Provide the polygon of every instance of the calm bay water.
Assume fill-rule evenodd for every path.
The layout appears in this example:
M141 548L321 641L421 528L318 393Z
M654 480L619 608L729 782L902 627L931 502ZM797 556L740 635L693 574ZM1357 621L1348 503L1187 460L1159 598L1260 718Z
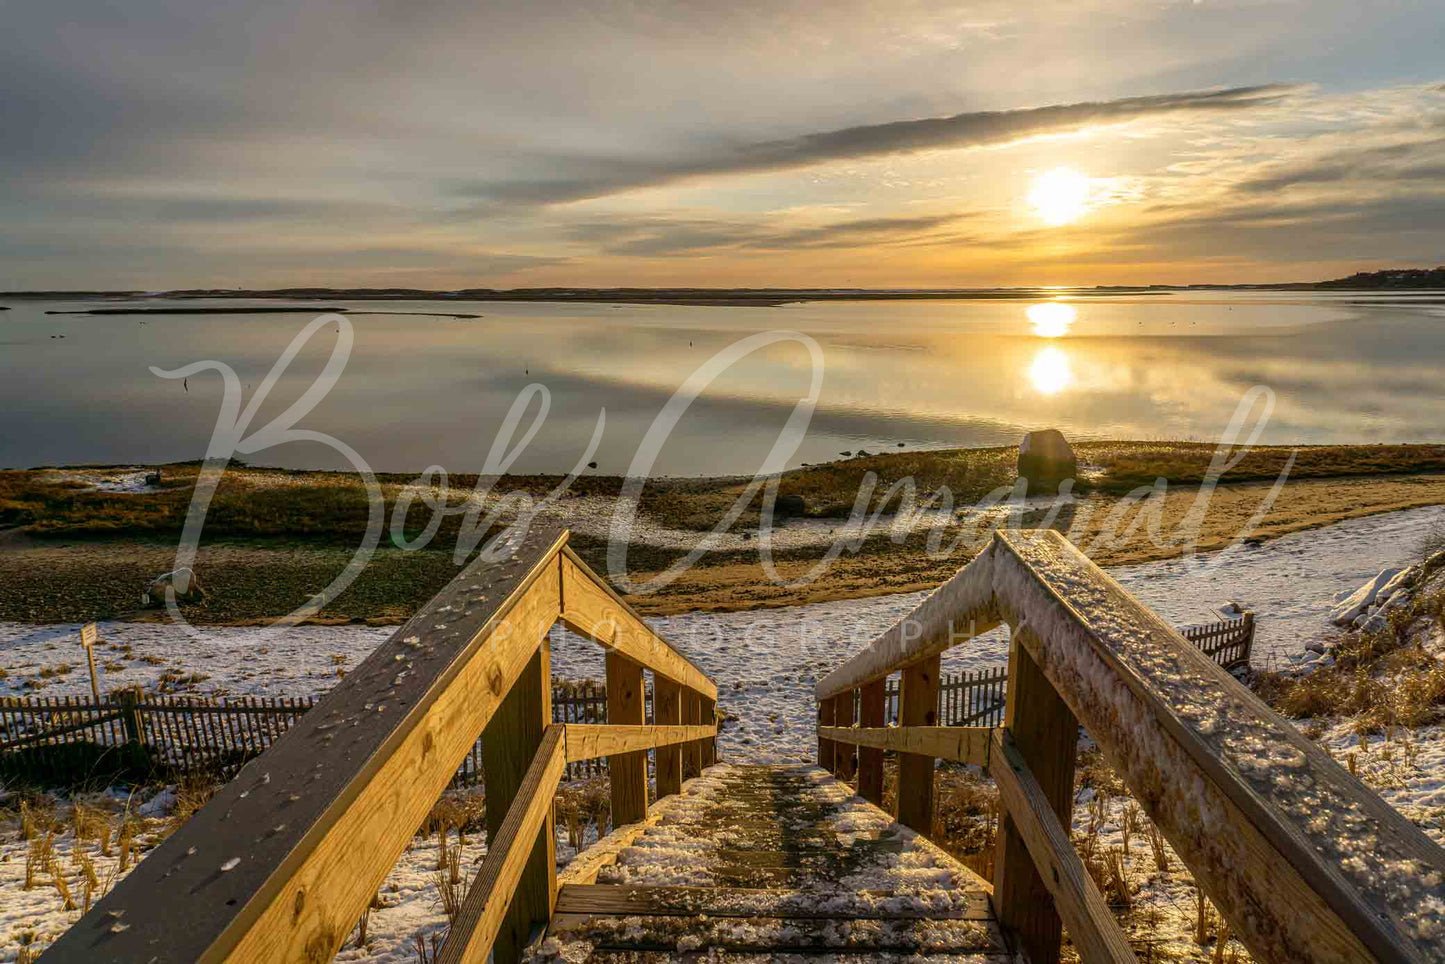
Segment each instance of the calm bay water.
M1445 296L1433 293L1200 292L1059 299L817 303L768 308L434 302L338 302L354 310L355 346L339 383L297 426L330 434L354 448L375 470L413 472L435 463L457 472L480 470L511 402L532 382L547 386L551 405L546 421L510 467L513 472L565 472L583 455L601 410L606 419L596 472L626 473L647 429L679 384L717 353L749 335L783 328L808 334L823 350L822 389L804 441L789 464L828 460L845 451L1011 444L1032 428L1058 427L1072 438L1217 439L1247 389L1267 385L1278 399L1263 440L1270 443L1445 441ZM0 467L163 462L204 456L224 393L214 372L172 382L149 372L211 358L235 369L247 400L312 314L119 316L45 315L46 310L102 307L99 303L12 302L0 322ZM749 474L759 466L814 374L804 345L783 341L740 359L698 396L663 446L652 472L669 475ZM262 405L252 429L284 411L315 380L337 340L333 324L306 345ZM347 460L316 442L295 442L247 457L252 464L342 469ZM361 314L367 311L476 312L478 319Z

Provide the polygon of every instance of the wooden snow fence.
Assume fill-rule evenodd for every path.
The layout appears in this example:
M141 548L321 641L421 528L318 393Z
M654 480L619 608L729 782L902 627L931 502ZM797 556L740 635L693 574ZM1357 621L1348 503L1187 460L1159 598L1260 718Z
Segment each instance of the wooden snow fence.
M135 691L116 690L97 703L91 697L0 697L0 776L53 786L80 786L105 783L119 778L175 780L188 775L223 780L234 778L244 764L272 746L316 701L310 697L219 697L144 695ZM607 721L606 687L594 681L555 684L552 691L553 723L595 723ZM460 765L451 784L457 788L483 784L482 748L479 739ZM567 764L566 778L573 781L606 774L605 760L592 759ZM653 700L648 694L649 719Z

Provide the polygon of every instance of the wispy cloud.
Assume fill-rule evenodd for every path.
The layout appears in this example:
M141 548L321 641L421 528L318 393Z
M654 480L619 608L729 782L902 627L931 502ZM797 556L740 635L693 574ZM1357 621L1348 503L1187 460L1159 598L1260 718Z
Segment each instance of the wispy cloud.
M548 205L591 199L698 178L761 173L803 168L835 162L941 150L994 146L1031 138L1178 114L1231 113L1276 106L1300 88L1289 84L1269 84L1218 90L1194 91L996 111L963 112L943 117L917 118L810 133L790 138L741 144L719 144L699 154L631 159L561 158L557 166L575 165L579 170L572 176L475 180L454 185L453 195L509 204Z
M939 230L972 216L958 213L916 217L885 217L841 220L798 227L787 227L795 218L785 214L749 220L712 218L615 217L602 221L587 221L572 225L566 231L571 239L589 244L606 254L629 257L671 257L730 249L742 251L787 251L901 244L935 236Z

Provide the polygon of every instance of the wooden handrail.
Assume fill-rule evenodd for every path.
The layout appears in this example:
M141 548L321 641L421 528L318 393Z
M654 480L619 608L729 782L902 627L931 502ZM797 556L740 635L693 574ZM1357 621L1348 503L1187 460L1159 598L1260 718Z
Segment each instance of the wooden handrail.
M929 659L996 628L1002 622L993 605L993 587L985 568L970 563L926 598L916 609L876 638L864 649L831 672L815 685L815 697L819 702L885 678L892 673ZM978 557L986 560L988 549Z
M1445 959L1445 851L1096 566L1057 532L997 533L988 547L905 618L815 685L820 704L907 667L916 666L1004 621L1011 626L1008 724L1035 773L1049 752L1068 754L1041 785L1050 797L1071 795L1073 731L1081 723L1256 959L1270 961L1328 960L1425 961ZM1022 853L1018 822L1006 819L999 838L1019 842L1010 854ZM1005 902L1014 889L995 886L995 898ZM998 906L1001 922L1010 925L1010 908ZM1044 708L1053 698L1063 711Z
M654 724L628 725L565 724L566 762L570 763L619 754L642 751L715 737L717 725L658 725Z
M1083 962L1116 964L1136 964L1136 956L1086 868L1073 849L1069 833L1051 807L1040 784L1022 758L1006 729L993 730L989 771L998 788L1001 803L1015 821L1028 850Z
M594 576L582 560L568 547L563 547L561 554L561 575L563 582L563 607L559 620L576 632L589 637L636 663L668 678L711 699L716 699L717 686L652 630L632 608L605 582Z
M496 837L489 841L488 851L452 923L446 940L435 958L435 964L484 964L487 960L540 831L544 826L567 761L563 725L553 724L547 727L540 745Z
M46 962L228 962L259 964L332 959L482 731L489 804L500 819L522 795L523 773L543 740L555 740L562 765L566 755L562 731L544 736L550 715L550 647L546 633L561 618L609 649L609 664L626 665L639 682L643 666L683 688L684 699L712 701L716 686L636 616L567 546L567 531L537 527L516 540L500 563L480 558L466 568L166 841L44 954ZM524 896L512 901L511 915L548 917L555 890L553 841L549 838L523 873ZM691 747L709 746L716 728L703 728ZM506 927L509 943L526 928L520 917ZM515 958L515 944L497 954L498 962Z
M963 726L912 726L854 727L819 726L818 737L839 743L922 755L950 761L987 767L989 761L990 743L992 728Z

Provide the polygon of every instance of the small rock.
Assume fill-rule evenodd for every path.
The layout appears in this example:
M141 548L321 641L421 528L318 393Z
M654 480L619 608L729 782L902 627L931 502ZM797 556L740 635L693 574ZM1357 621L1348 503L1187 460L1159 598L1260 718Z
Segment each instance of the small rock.
M1369 633L1379 633L1389 628L1389 620L1383 614L1377 613L1368 617L1360 628L1362 632Z
M776 497L774 505L774 513L776 517L785 518L796 517L805 515L807 510L806 500L800 495L780 495Z
M1381 604L1378 611L1383 613L1392 611L1409 605L1412 600L1412 594L1406 589L1399 589Z
M1326 651L1324 644L1321 642L1312 640L1306 643L1304 647L1306 651L1322 655L1324 655Z
M1332 623L1342 626L1354 623L1359 616L1364 613L1388 584L1406 570L1400 567L1384 569L1373 579L1357 589L1354 593L1338 604L1329 617Z

